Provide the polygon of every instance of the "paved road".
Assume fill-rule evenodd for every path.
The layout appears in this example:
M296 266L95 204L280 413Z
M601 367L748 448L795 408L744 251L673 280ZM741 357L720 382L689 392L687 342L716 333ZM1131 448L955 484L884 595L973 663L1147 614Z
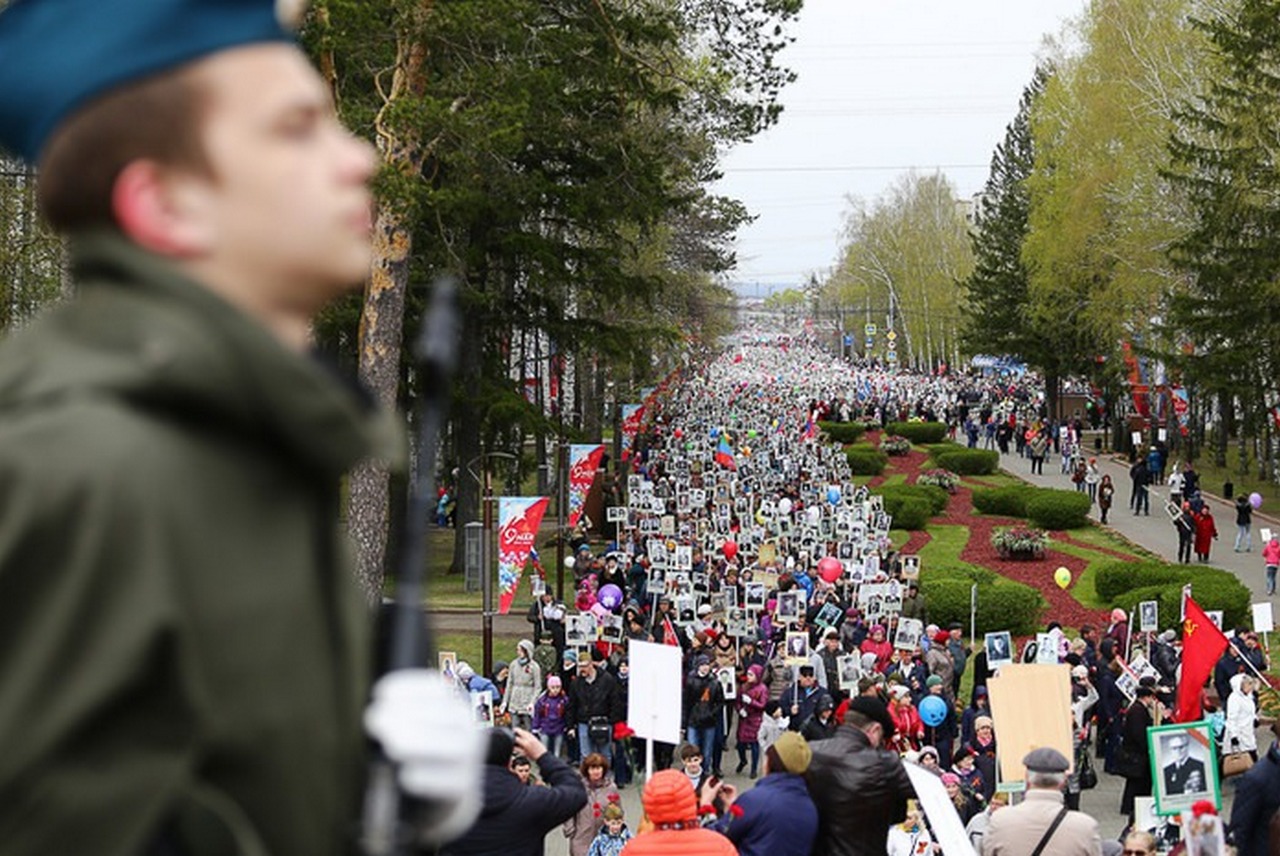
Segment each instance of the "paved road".
M1177 536L1173 526L1163 509L1168 497L1167 486L1153 486L1151 493L1151 512L1149 516L1136 516L1127 508L1132 485L1128 473L1129 464L1126 458L1099 454L1098 461L1100 473L1110 475L1116 487L1115 501L1109 515L1108 526L1134 543L1172 562L1177 560ZM1219 534L1210 554L1210 565L1231 571L1250 589L1255 603L1265 600L1265 575L1260 553L1261 547L1259 530L1265 526L1280 532L1280 522L1270 514L1255 512L1253 516L1253 552L1234 553L1233 546L1236 529L1234 503L1204 491L1205 497L1212 510ZM1074 490L1070 477L1060 473L1060 457L1052 456L1045 462L1044 475L1031 475L1030 461L1013 454L1001 455L1001 466L1005 471L1038 486ZM1096 504L1090 512L1091 519L1099 520Z

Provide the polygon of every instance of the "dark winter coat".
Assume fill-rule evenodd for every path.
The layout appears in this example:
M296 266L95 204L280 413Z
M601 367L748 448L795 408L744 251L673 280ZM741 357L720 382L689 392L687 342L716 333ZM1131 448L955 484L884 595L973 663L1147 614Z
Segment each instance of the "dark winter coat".
M1267 856L1268 851L1268 827L1272 817L1280 808L1280 744L1273 744L1270 750L1246 773L1238 780L1228 831L1237 848L1237 856Z
M393 423L324 369L208 290L115 234L81 235L72 244L78 293L5 341L0 361L0 674L5 675L0 721L0 849L10 856L86 853L123 856L144 852L160 827L174 821L179 850L188 844L183 831L200 828L206 841L236 834L263 852L325 856L345 852L358 811L364 749L360 718L367 691L369 612L347 565L337 520L340 476L383 440L396 440Z
M712 827L726 836L737 848L740 856L809 856L817 833L819 820L817 809L809 794L804 777L784 772L775 772L765 776L735 800L732 811L725 813Z
M812 758L806 778L810 795L818 809L819 827L813 850L814 856L881 856L885 853L889 826L905 820L907 799L915 797L914 791L901 760L896 754L872 747L865 733L850 723L839 728L832 738L813 744Z
M625 708L617 679L602 668L597 667L595 680L589 681L580 676L574 680L570 690L569 722L573 725L588 723L591 717L602 716L607 717L612 724L625 720Z
M537 762L541 777L548 787L525 785L504 766L488 765L484 769L483 806L479 819L463 837L442 848L440 856L539 856L544 853L544 840L548 832L573 817L587 803L587 794L579 774L562 760L546 752Z

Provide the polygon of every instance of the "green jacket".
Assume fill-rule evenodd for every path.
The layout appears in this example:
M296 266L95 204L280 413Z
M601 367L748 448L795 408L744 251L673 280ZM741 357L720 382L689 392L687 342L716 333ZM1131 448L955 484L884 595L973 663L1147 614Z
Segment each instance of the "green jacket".
M368 612L350 573L337 523L340 478L358 459L396 447L393 422L312 361L283 347L271 334L208 291L116 236L100 233L74 243L79 295L0 344L0 849L8 856L137 856L163 828L189 852L322 856L346 851L357 815L362 767L361 713L366 693Z

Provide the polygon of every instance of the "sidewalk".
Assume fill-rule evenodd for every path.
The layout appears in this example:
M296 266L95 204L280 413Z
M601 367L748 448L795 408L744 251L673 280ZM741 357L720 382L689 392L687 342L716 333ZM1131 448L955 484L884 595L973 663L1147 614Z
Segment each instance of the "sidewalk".
M1175 529L1164 509L1169 493L1166 485L1153 485L1150 490L1150 516L1135 516L1129 509L1128 504L1132 486L1127 458L1097 454L1100 475L1110 475L1115 488L1115 495L1107 526L1132 542L1172 563L1177 561L1177 537ZM1219 534L1218 540L1214 542L1208 565L1231 571L1249 588L1254 603L1265 601L1265 574L1261 556L1260 528L1268 528L1280 533L1280 521L1267 513L1254 512L1252 526L1253 552L1234 553L1233 548L1236 529L1234 503L1202 490L1202 496L1211 509ZM1000 456L1000 466L1006 472L1036 486L1070 490L1075 488L1069 476L1060 472L1060 456L1050 453L1045 462L1043 475L1031 475L1030 458L1022 458L1014 453ZM1089 518L1099 521L1099 511L1095 503Z

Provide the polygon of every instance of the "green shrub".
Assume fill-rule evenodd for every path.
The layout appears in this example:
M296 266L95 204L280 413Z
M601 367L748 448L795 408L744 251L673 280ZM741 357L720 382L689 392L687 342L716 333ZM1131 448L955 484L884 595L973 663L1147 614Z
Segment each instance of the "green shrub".
M929 503L923 499L910 497L895 500L895 502L885 501L885 509L892 517L891 529L914 531L921 530L925 528L931 515Z
M947 425L937 422L891 422L885 426L886 433L903 436L915 444L928 444L940 442L947 435Z
M1087 524L1091 501L1086 493L1064 490L1040 489L1028 499L1026 507L1027 517L1038 526L1051 530L1062 530L1078 528Z
M1161 629L1178 628L1182 585L1191 583L1193 597L1205 610L1222 610L1226 627L1247 623L1250 613L1251 593L1235 575L1222 569L1172 564L1151 561L1137 562L1110 560L1095 567L1094 584L1099 596L1113 607L1118 606L1130 612L1139 601L1159 600L1159 619Z
M882 473L887 462L887 456L877 450L866 450L855 448L851 448L846 455L852 475L867 475L874 476Z
M952 451L946 451L937 453L934 458L938 466L961 475L990 475L997 471L999 463L999 453L993 450L959 448Z
M964 450L966 447L956 443L948 441L930 444L920 444L920 448L927 452L931 458L936 459L937 455L948 452Z
M866 424L858 422L839 422L819 421L818 426L834 443L849 444L857 442L866 431Z
M978 581L977 609L976 618L978 633L1007 629L1016 635L1030 634L1039 626L1039 616L1046 604L1039 592L1029 586L997 577L995 582ZM970 614L970 593L974 580L965 577L963 569L924 568L921 575L921 590L925 598L931 622L943 627L955 620L968 629Z
M950 495L943 489L934 485L911 484L899 484L895 485L886 485L874 490L884 496L887 509L893 500L916 499L923 501L927 504L931 516L940 514L946 509Z
M1027 517L1027 502L1037 489L1029 485L1013 485L999 488L975 488L972 492L973 503L976 510L989 514L1016 517Z

